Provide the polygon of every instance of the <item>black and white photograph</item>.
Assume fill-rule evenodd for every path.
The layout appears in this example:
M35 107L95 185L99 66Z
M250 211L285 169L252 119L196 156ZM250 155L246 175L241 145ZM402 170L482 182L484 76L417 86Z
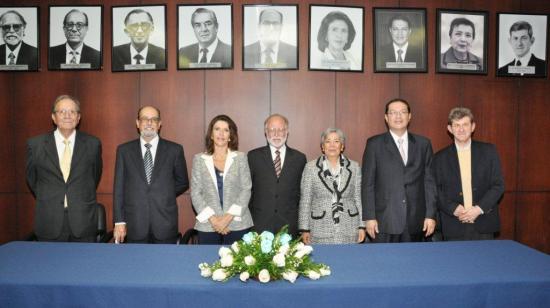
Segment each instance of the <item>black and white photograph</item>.
M547 77L547 39L548 15L525 14L497 13L498 24L497 35L497 62L496 76L523 77Z
M363 68L364 14L364 7L342 6L310 5L309 60L309 70L341 71L362 72Z
M52 70L101 70L102 60L103 6L49 6L49 23L48 68Z
M373 8L374 49L374 72L427 72L427 46L426 9L406 8Z
M298 69L298 5L243 5L243 70L294 70Z
M436 66L436 72L441 73L482 74L487 74L487 55L488 33L488 13L484 11L471 11L455 10L437 9L437 25L438 33L436 36L436 53L437 57Z
M1 29L0 44L0 71L37 71L39 67L39 31L38 27L39 23L39 7L0 7L0 25Z
M228 69L233 67L233 49L232 4L215 4L211 5L205 4L203 5L178 5L178 69Z
M112 8L112 72L129 71L160 70L166 70L167 66L166 45L166 5L147 5L143 6L125 6Z

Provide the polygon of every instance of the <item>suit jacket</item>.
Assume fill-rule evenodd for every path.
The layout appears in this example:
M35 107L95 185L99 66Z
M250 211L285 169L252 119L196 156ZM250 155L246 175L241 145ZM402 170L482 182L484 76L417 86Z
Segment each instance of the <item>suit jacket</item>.
M248 160L252 182L252 193L249 205L253 220L255 230L259 233L266 230L274 233L280 230L284 225L288 225L290 234L297 235L298 215L300 196L300 183L304 167L306 163L306 158L304 154L287 146L283 168L278 179L276 175L270 148L269 146L264 146L253 150L248 153Z
M534 66L535 68L535 74L530 74L527 76L544 77L546 73L546 61L543 60L538 58L533 54L532 54L527 66ZM508 67L516 65L515 64L515 59L509 63L504 66L499 68L498 71L498 75L503 76L518 76L521 74L512 74L508 73Z
M301 182L301 194L299 216L299 226L300 230L310 231L311 235L311 239L313 243L333 244L352 243L357 242L358 228L362 226L361 185L361 169L357 163L344 157L344 165L340 175L340 183L338 189L342 194L340 201L344 212L340 212L339 223L334 222L332 214L333 194L334 188L332 182L327 182L323 174L323 155L317 159L309 162L305 166Z
M470 52L467 53L467 59L466 61L462 60L459 60L455 55L452 47L450 47L447 51L441 54L440 59L440 67L445 69L449 69L447 67L449 63L459 63L472 64L476 64L476 70L483 70L483 58L477 56Z
M49 66L54 69L60 69L62 64L66 64L66 43L60 45L49 48ZM99 69L101 64L100 52L84 44L82 50L80 61L81 64L88 63L90 64L92 69Z
M201 216L208 213L218 215L222 215L225 213L230 213L234 215L234 219L229 225L230 231L237 231L249 228L253 225L251 214L248 208L251 192L251 179L246 154L239 152L232 152L230 151L227 156L225 166L223 173L223 208L219 197L216 175L212 155L201 153L195 155L193 160L191 186L191 195L193 206L197 214L197 220L195 226L195 230L206 232L215 232L207 219L201 222Z
M160 138L154 161L153 171L150 184L147 184L140 141L137 139L118 146L115 169L114 192L114 222L126 222L127 230L127 237L132 240L144 240L151 232L157 240L167 240L176 237L178 232L178 210L176 197L188 189L189 183L183 147L176 143Z
M481 233L493 233L499 231L500 226L498 202L504 192L504 182L501 172L500 161L495 146L487 143L472 141L471 145L472 183L473 204L480 206L484 213L478 217L474 223L475 229ZM434 157L433 167L438 193L437 205L440 211L443 236L457 236L464 235L466 225L462 223L453 214L457 206L464 203L459 163L456 146L454 143L439 151Z
M281 68L296 69L298 68L297 63L297 59L298 55L296 46L291 45L280 41L277 59L277 63L273 66ZM258 41L250 45L245 46L244 55L244 68L257 68L259 64L261 68L261 49L260 42Z
M386 62L396 62L393 44L389 44L387 45L381 46L379 53L376 58L377 58L377 68L386 70ZM403 60L405 62L413 62L417 63L417 68L424 66L424 58L422 52L421 46L416 46L409 43L405 57Z
M132 63L131 58L130 47L130 43L125 44L113 47L112 58L112 71L124 71L124 65ZM155 69L166 69L165 51L166 50L162 48L149 43L147 56L145 60L145 64L155 64Z
M199 44L197 43L191 45L180 48L178 54L178 67L183 68L188 68L190 63L199 63L201 55L199 55ZM222 42L221 40L218 40L218 44L215 50L209 63L221 63L221 68L230 68L232 65L232 59L231 46Z
M74 237L96 236L97 230L96 188L100 180L102 171L101 142L97 138L77 130L71 163L70 174L66 183L63 177L53 132L31 138L27 143L26 180L36 199L34 226L34 232L40 237L50 239L58 238L62 231L64 215L64 199L67 195L69 224Z
M408 156L407 164L405 166L390 132L368 138L363 157L362 176L362 193L363 219L368 220L377 219L380 233L399 234L407 231L411 234L416 234L421 232L425 218L434 218L436 211L436 188L431 167L433 153L431 143L427 138L408 132Z
M38 70L38 49L25 43L26 42L21 42L21 47L18 56L16 60L16 64L20 65L21 64L28 64L28 70ZM6 44L2 44L0 47L0 64L5 65L7 64L5 60L6 60Z

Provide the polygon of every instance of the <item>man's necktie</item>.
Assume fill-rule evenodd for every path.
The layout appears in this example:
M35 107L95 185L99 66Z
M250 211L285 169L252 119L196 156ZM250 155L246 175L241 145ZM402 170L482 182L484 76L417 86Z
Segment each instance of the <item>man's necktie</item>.
M70 51L70 53L72 56L71 61L70 59L70 64L76 64L77 62L76 55L78 55L78 52L72 51Z
M15 56L11 51L10 54L9 53L8 57L10 60L8 64L9 65L15 65Z
M151 182L152 173L153 169L153 162L152 155L150 149L152 145L146 142L145 146L147 150L146 151L144 157L144 165L147 183L150 184Z
M404 164L406 164L406 155L404 149L404 144L403 146L404 140L403 138L399 138L398 140L398 144L399 144L398 148Z
M72 154L70 146L70 141L66 139L62 142L66 145L65 146L60 165L63 177L65 182L67 182L70 172L71 162L72 158ZM65 194L64 201L64 207L67 208L68 204L67 197Z
M522 65L520 60L517 60L516 62L516 66L521 66Z
M273 52L270 48L268 48L264 51L265 57L265 64L272 64L274 63L273 60L272 56L271 56Z
M142 64L141 61L142 59L143 61L144 57L142 55L138 54L134 56L135 61L136 59L136 64Z
M208 50L207 48L203 48L200 50L202 54L201 60L200 58L200 63L206 63L207 61L207 56Z
M277 178L280 176L282 170L281 167L281 162L280 151L278 150L275 151L276 156L274 161L274 165Z
M403 51L402 49L398 49L397 52L398 53L398 57L397 62L403 62L403 56L402 58Z

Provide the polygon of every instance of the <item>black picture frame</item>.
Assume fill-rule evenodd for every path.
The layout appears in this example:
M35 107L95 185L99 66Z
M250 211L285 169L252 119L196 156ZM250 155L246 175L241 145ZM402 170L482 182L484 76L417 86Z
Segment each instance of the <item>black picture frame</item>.
M233 4L179 4L177 14L177 70L200 69L233 69ZM192 19L195 11L197 18L205 19L203 23L198 23L194 27ZM205 48L204 61L200 50ZM203 43L199 42L201 39L206 41ZM214 48L214 50L207 50Z
M6 25L11 25L8 31L14 31L18 33L15 40L11 39L11 43L4 42L4 30L0 28L0 71L11 72L19 72L38 71L40 68L40 33L39 29L40 21L40 8L37 6L0 6L0 17L14 19L19 19L23 18L26 25L19 27L19 30L15 30L15 24L8 21ZM8 46L16 46L12 53ZM13 52L14 58L9 59ZM9 63L13 60L13 64Z
M242 59L242 66L243 70L297 70L299 67L299 57L298 5L293 4L250 5L246 4L242 6L243 14L243 36ZM266 44L270 44L276 41L272 51L268 48L267 53L272 55L268 58L266 55ZM260 17L263 17L266 23L260 24ZM281 22L277 16L282 16L282 22Z
M427 25L425 8L403 8L373 7L373 34L374 48L373 65L375 73L387 72L424 73L428 71Z
M101 70L103 62L103 5L73 5L69 6L59 5L49 5L48 58L48 70ZM78 46L76 51L70 49L73 44ZM66 23L66 19L73 19L68 21L71 26L69 29ZM78 53L72 57L70 51ZM78 26L79 23L87 23L84 25Z
M502 12L497 14L497 33L496 64L495 71L497 77L543 78L547 78L548 73L547 69L548 55L547 43L548 39L548 14L510 13ZM525 59L525 63L521 63L521 59Z
M166 4L151 5L129 6L113 6L111 14L112 34L112 39L111 68L113 72L157 71L167 70L167 25ZM148 36L147 53L146 57L141 56L140 61L146 62L138 64L136 59L132 57L130 32L143 31L143 24L148 22L151 17L153 22L145 32L150 32ZM130 19L128 24L136 24L139 26L135 30L128 28L125 23L125 18L133 16L137 23ZM138 14L128 14L137 10Z
M436 12L437 19L436 26L437 31L436 36L436 73L443 73L474 74L483 75L487 75L488 49L488 20L489 16L487 11L480 11L445 9L437 9ZM467 54L465 59L459 59L457 55ZM455 38L451 37L455 34Z

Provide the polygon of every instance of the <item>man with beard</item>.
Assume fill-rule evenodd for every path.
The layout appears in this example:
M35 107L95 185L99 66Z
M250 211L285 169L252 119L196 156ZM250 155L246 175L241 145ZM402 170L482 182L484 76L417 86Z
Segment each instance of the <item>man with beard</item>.
M27 23L21 14L14 10L10 10L0 15L0 27L4 44L0 45L0 65L28 65L27 70L36 70L38 66L38 49L27 44L23 40Z
M160 138L158 134L161 126L160 110L152 106L144 106L139 110L136 125L140 133L140 138L121 145L117 149L115 172L114 190L113 215L115 223L114 232L115 243L127 242L132 243L176 243L178 235L178 209L176 197L186 191L189 186L186 164L182 145Z
M306 158L304 154L287 146L286 143L289 132L288 120L280 114L273 114L264 121L264 132L268 145L253 150L248 153L248 159L252 181L252 193L249 205L254 224L254 229L258 232L266 231L276 232L285 225L289 225L289 233L297 236L298 211L300 196L300 184L303 170L306 163Z

